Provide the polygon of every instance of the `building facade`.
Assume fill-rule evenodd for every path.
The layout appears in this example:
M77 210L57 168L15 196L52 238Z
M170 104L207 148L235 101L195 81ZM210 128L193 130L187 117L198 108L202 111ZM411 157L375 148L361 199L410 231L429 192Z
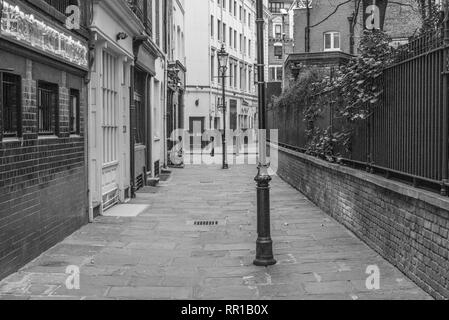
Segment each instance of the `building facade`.
M91 215L95 216L101 214L116 203L125 201L131 197L131 151L130 106L132 99L130 87L133 81L131 69L134 65L133 37L140 32L140 24L126 1L100 1L94 1L93 20L90 26L91 38L90 48L91 60L91 80L89 86L89 182Z
M187 68L199 72L188 72L187 77L187 87L185 101L185 118L184 127L192 132L195 123L199 124L203 130L223 129L222 94L222 82L217 53L223 46L230 56L228 63L225 81L226 91L226 117L227 129L233 130L254 128L257 117L257 95L255 83L256 59L256 19L255 2L248 0L200 0L195 2L193 7L186 10L186 48Z
M347 62L350 57L357 54L361 36L367 22L367 15L363 12L367 5L371 5L372 1L366 0L362 1L326 0L296 0L291 7L293 20L293 36L294 42L293 53L289 55L284 64L284 87L297 77L302 65L315 65L328 67L337 66ZM417 33L417 28L421 25L418 7L416 2L412 0L402 0L395 2L389 2L384 8L385 0L375 0L385 14L379 21L379 27L383 23L382 27L392 39L392 45L396 46L408 42L408 38ZM373 22L378 19L369 19Z
M172 8L169 12L168 27L168 41L169 45L168 56L168 68L167 73L168 77L167 100L166 127L166 148L169 166L175 166L180 165L173 162L171 158L173 148L177 139L175 132L179 129L184 129L185 123L185 103L186 81L187 70L186 67L186 51L185 44L186 30L185 19L186 9L184 0L172 0L168 1Z
M165 108L165 94L166 90L165 71L166 66L164 26L167 9L164 1L156 0L126 0L115 1L95 0L93 8L93 21L90 27L91 35L91 79L89 93L89 166L90 202L91 216L97 216L118 203L122 203L133 197L137 191L160 173L160 164L164 162L164 146L163 115Z
M282 83L284 78L283 73L284 64L286 57L294 51L294 42L293 38L294 32L294 8L297 3L293 0L288 0L282 1L270 0L269 3L270 16L268 22L268 38L269 42L268 51L268 74L267 95L269 99L273 96L279 96L282 90Z
M141 1L133 0L131 6L144 28L133 38L135 59L134 76L134 101L131 105L131 118L135 158L131 162L134 167L132 171L133 176L131 180L134 184L133 190L137 191L145 185L156 183L162 168L166 166L165 145L166 140L164 127L167 96L166 97L167 87L166 71L168 66L167 55L168 49L167 30L168 16L172 9L170 1L156 0L147 0Z
M89 221L88 208L86 119L87 83L89 79L88 34L87 26L91 18L90 2L41 0L26 1L6 0L0 3L0 195L0 278L5 277L60 241Z

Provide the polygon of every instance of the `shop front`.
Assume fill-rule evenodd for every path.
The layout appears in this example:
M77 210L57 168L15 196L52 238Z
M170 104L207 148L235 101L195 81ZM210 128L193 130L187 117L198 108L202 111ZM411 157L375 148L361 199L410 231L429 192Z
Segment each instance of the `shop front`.
M31 6L23 1L2 1L0 5L1 12L0 29L0 198L1 235L0 279L14 271L75 231L89 221L87 196L86 129L85 123L88 70L88 31L83 28L73 31L67 29L59 19L63 14L55 9L52 15L36 5ZM80 25L84 26L86 22L83 18Z
M131 196L130 170L131 166L130 141L130 114L131 94L132 72L131 68L134 64L133 41L134 35L139 34L140 24L125 1L99 1L94 4L94 14L91 29L90 49L91 53L91 78L89 90L89 174L90 196L90 208L93 215L99 215L116 204L127 201Z

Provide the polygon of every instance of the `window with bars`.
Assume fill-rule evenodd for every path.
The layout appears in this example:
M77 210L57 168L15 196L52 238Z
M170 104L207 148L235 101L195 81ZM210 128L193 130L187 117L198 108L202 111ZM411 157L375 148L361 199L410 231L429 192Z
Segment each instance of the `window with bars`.
M47 83L48 82L38 81L38 110L37 114L38 132L41 135L51 135L58 134L59 127L59 123L58 104L59 96L58 92L59 88L57 84Z
M4 137L20 137L22 133L21 115L22 117L21 108L21 78L17 75L6 73L0 73L0 108L1 132Z
M74 5L79 6L80 4L78 0L44 0L46 3L55 8L60 12L64 14L66 13L66 10L68 6Z
M69 124L70 134L79 135L80 133L80 95L78 90L72 89L70 90L69 111Z
M102 79L103 107L103 120L102 124L103 134L103 165L107 165L118 161L118 146L119 120L118 89L118 60L116 56L105 50L103 51L102 68L103 74Z

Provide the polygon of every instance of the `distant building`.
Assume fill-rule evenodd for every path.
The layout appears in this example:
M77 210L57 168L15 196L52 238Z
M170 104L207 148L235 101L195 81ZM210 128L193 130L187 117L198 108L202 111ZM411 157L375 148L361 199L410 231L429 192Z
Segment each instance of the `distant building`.
M307 0L295 0L292 7L293 13L293 24L294 28L293 35L294 40L293 53L289 55L284 64L285 79L283 86L287 86L289 82L297 78L302 66L313 65L327 68L340 65L347 62L352 55L356 55L364 25L363 2L339 0L310 0L307 8ZM398 45L406 43L409 37L415 33L421 24L416 2L412 0L400 0L393 3L389 2L386 11L384 30L393 38L392 45Z
M169 154L175 144L172 136L176 129L183 129L185 124L185 102L186 80L186 59L185 40L186 36L185 13L185 0L169 0L169 7L170 7L168 19L168 42L169 46L168 55L168 68L167 73L168 77L167 90L166 134L166 146L165 150L168 161L167 165L172 165Z
M218 57L217 53L223 45L230 55L225 79L226 89L227 129L245 129L254 127L257 116L257 93L255 84L256 62L257 58L256 45L256 14L255 1L247 0L196 0L186 2L186 68L191 71L187 74L187 87L185 101L185 119L184 128L192 130L195 122L204 130L213 129L223 129L222 94L222 81L218 67Z
M273 95L278 96L282 90L282 84L284 77L283 69L285 60L289 54L293 53L294 49L294 41L293 37L294 33L294 9L295 0L289 0L281 1L279 0L269 0L269 6L270 14L268 26L268 39L269 41L268 50L269 55L268 62L267 96L269 100Z

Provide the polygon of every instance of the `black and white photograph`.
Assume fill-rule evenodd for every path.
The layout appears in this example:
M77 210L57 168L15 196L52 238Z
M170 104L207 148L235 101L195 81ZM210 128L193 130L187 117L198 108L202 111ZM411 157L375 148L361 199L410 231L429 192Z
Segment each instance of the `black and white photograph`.
M165 319L282 319L276 301L295 311L306 301L449 301L449 0L0 0L0 306L7 301L146 301L165 315Z

